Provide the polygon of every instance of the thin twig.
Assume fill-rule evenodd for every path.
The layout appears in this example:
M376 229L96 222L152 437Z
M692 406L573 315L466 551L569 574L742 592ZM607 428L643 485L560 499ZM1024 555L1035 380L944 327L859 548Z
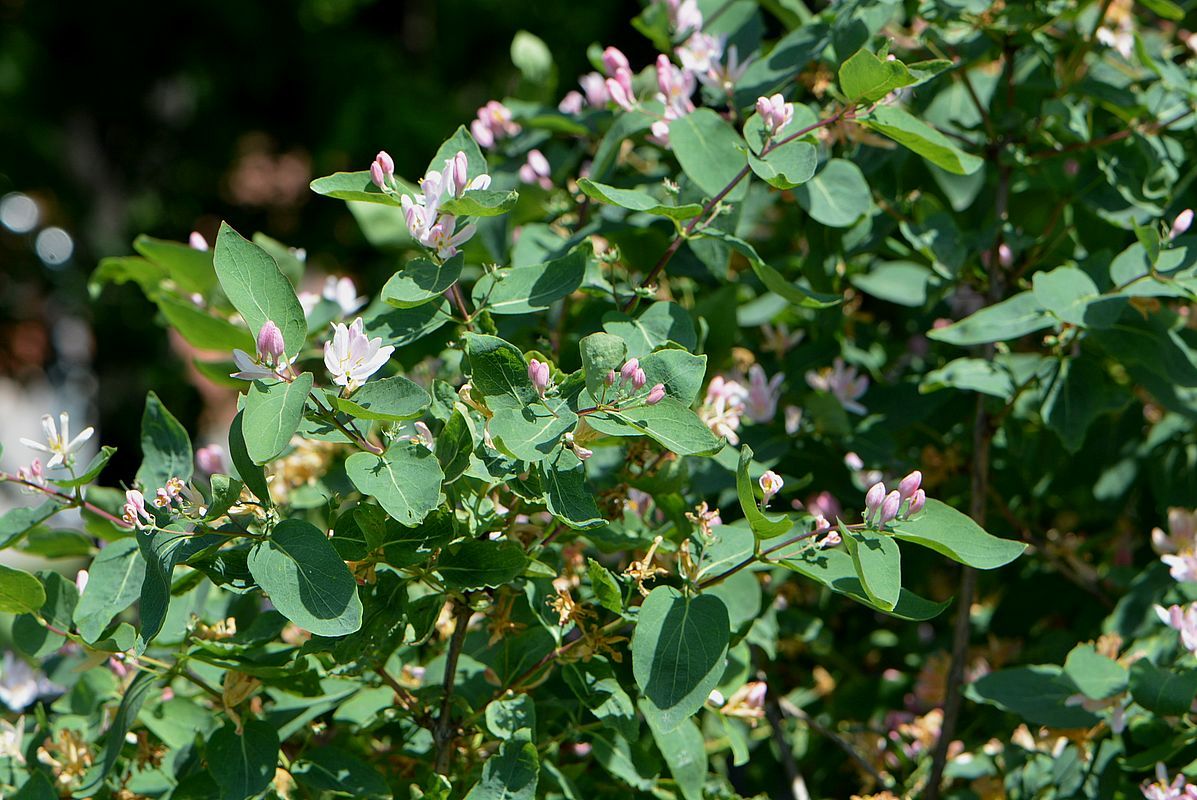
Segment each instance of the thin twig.
M798 767L790 745L786 740L782 726L782 716L778 701L772 692L768 692L765 707L766 717L771 729L771 736L778 750L784 771L785 770L792 796L796 800L810 800L810 796L803 777Z
M1041 160L1079 151L1097 148L1125 139L1136 133L1144 135L1154 135L1194 114L1194 109L1190 108L1164 121L1158 121L1137 126L1131 126L1102 137L1083 142L1077 142L1058 149L1037 151L1028 155L1030 159Z
M439 774L448 775L452 757L452 743L455 738L452 717L452 702L457 666L463 647L472 611L467 600L459 600L454 617L455 626L448 648L442 685L443 689L443 697L433 734L434 742L437 748L436 770Z
M0 471L0 482L6 481L19 484L42 492L65 502L67 508L81 507L112 522L118 526L127 529L133 528L132 524L83 499L77 498L46 486L35 483Z
M818 734L827 739L837 746L856 762L859 767L877 781L878 785L887 788L892 788L893 782L889 780L847 740L786 699L782 697L778 706L788 715L797 718Z

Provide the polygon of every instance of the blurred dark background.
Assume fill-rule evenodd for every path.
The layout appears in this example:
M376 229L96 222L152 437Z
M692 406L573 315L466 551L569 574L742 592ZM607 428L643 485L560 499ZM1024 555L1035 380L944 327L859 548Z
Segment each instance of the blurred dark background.
M258 230L308 252L308 264L324 273L353 275L363 291L375 293L393 269L368 246L344 204L311 194L309 180L340 170L364 169L380 148L391 152L402 175L417 177L438 145L488 100L511 92L519 80L509 52L514 34L524 28L546 41L556 62L559 98L587 70L586 49L591 43L616 44L633 54L651 49L627 22L641 7L633 0L597 3L535 0L449 0L418 2L339 0L84 3L0 0L0 440L9 447L2 465L11 470L30 457L16 437L40 434L27 428L42 413L68 406L77 417L73 428L95 423L103 443L119 446L107 482L132 475L139 460L138 429L145 392L152 387L194 435L203 403L151 305L134 285L108 286L96 300L88 299L87 277L102 256L132 254L131 242L138 233L185 241L193 229L212 239L222 218L247 234Z

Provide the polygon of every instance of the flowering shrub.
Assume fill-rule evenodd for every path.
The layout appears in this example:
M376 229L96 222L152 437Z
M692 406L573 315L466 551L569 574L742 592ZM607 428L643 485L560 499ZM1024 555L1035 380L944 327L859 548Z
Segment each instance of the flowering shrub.
M3 477L39 501L0 517L0 547L92 559L76 578L0 565L0 612L15 615L0 698L14 714L0 732L0 784L24 797L353 797L512 798L824 796L1099 797L1197 795L1184 775L1197 743L1188 715L1197 691L1197 548L1193 515L1173 510L1149 557L1136 527L1193 500L1194 337L1187 321L1197 282L1187 209L1195 69L1173 2L1074 4L840 2L815 15L798 3L652 2L633 23L661 52L649 65L595 46L593 69L555 105L542 105L555 71L546 45L524 33L512 48L524 95L487 103L433 155L423 176L400 177L385 150L362 170L314 180L315 193L352 204L368 238L401 253L394 276L366 297L348 279L329 279L320 295L302 293L303 254L224 224L214 242L137 240L138 255L101 262L92 285L135 281L177 334L203 352L199 372L241 392L226 443L200 448L153 393L145 401L138 474L107 475L110 446L82 461L93 432L47 416L30 466ZM85 536L55 529L54 516L77 509Z

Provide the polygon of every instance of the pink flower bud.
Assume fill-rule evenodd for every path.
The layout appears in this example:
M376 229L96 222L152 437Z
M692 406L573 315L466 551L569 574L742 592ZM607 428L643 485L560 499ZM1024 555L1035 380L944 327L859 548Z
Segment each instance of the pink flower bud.
M631 83L631 74L629 70L619 69L613 78L608 78L605 83L606 88L611 100L625 110L630 111L634 110L636 106L635 98Z
M622 381L627 382L632 379L637 369L639 369L639 362L637 358L631 358L621 367L620 374Z
M259 356L269 363L276 363L283 354L285 347L283 336L277 325L271 320L267 320L260 328L257 339L257 348Z
M904 501L912 496L920 488L922 476L920 471L915 470L903 478L899 485L898 490L900 498Z
M1004 268L1009 268L1013 263L1014 258L1012 250L1005 242L998 245L998 260L1000 265Z
M1192 208L1186 208L1177 215L1171 226L1168 238L1172 240L1184 234L1191 226L1194 220L1194 212Z
M193 231L190 235L189 240L189 246L193 249L200 251L209 251L209 245L204 236L197 231Z
M882 482L877 482L870 488L866 494L865 502L866 508L866 517L871 519L880 508L886 495L886 488Z
M585 100L581 94L575 90L571 90L563 97L558 106L558 110L565 114L572 115L580 114Z
M528 370L528 376L538 394L543 397L547 388L550 376L549 365L536 359L532 359L529 363Z
M902 501L896 489L885 496L881 508L881 523L884 524L896 518Z
M926 500L926 495L923 489L916 490L911 499L909 507L906 516L909 517L918 513L924 508Z
M604 379L607 386L610 386L615 384L619 376L614 369L610 369Z
M376 157L375 161L380 167L384 175L389 178L394 176L395 165L391 156L385 151L379 151Z
M578 459L584 461L588 459L593 455L593 451L580 445L574 444L573 450Z
M658 383L652 387L646 399L646 403L649 405L654 405L660 402L665 396L666 392L664 384Z
M211 444L199 449L196 453L196 463L201 472L211 475L212 474L223 472L225 468L224 464L225 452L222 446L218 444Z
M453 158L449 159L446 165L446 172L451 176L452 184L452 191L456 196L460 196L465 190L469 182L468 173L468 161L464 151L458 151Z
M646 375L642 369L638 367L635 371L632 377L632 386L635 391L639 391L646 383L647 379Z
M617 47L609 46L602 53L602 61L606 73L610 76L615 76L619 69L630 70L630 64L626 56Z
M495 142L495 137L493 132L489 126L481 119L476 119L471 122L470 128L472 136L480 147L489 148L493 146Z
M373 162L370 166L370 173L372 182L379 188L384 188L385 184L385 176L381 167L377 162Z

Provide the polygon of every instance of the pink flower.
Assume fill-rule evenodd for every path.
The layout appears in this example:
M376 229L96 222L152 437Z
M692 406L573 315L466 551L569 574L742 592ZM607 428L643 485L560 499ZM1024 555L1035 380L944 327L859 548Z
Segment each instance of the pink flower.
M553 188L550 164L542 152L537 149L529 151L526 163L521 166L518 173L521 182L528 184L535 184L548 191Z
M745 412L748 418L757 423L764 423L772 421L776 417L777 407L780 396L781 385L784 380L784 373L778 373L768 380L762 367L758 364L753 364L749 370L749 384L747 396L745 400Z
M531 359L528 366L527 373L530 380L538 395L543 398L550 381L550 372L549 365L536 359Z
M666 392L664 384L660 383L654 385L647 396L645 402L649 405L654 405L660 402L665 396Z
M886 495L886 489L883 483L879 481L870 488L866 494L865 503L865 519L870 525L874 524L874 520L878 515L882 508Z
M783 479L775 471L769 470L762 474L758 481L763 494L762 507L767 506L769 502L774 496L780 492L784 485Z
M562 99L558 105L558 110L569 115L577 115L581 113L585 99L577 90L570 90Z
M680 37L693 30L701 30L704 23L704 18L699 8L696 0L665 0L671 24L676 34Z
M268 363L275 363L283 356L285 348L282 332L272 320L267 320L260 328L257 338L256 343L259 356Z
M620 68L612 78L608 78L605 83L607 92L611 100L626 111L633 111L636 107L636 101L631 82L631 70Z
M650 135L646 138L651 142L667 150L671 148L669 133L669 126L667 122L662 120L657 120L652 123L650 127Z
M144 527L142 520L151 524L155 521L153 516L146 510L144 495L136 489L126 490L126 502L123 508L122 519L129 524L139 528Z
M324 356L325 365L336 384L345 387L347 392L351 392L363 383L386 363L394 351L394 346L382 346L381 336L371 339L364 334L362 318L358 317L349 327L339 323L333 323L334 333L332 340L325 343Z
M225 452L222 446L218 444L210 444L196 451L196 463L200 471L209 475L223 472L225 468Z
M603 52L601 58L606 73L610 76L614 76L621 69L630 71L630 64L626 56L617 47L609 46Z
M513 121L512 114L508 108L500 102L492 100L477 110L477 117L471 124L471 132L480 146L488 149L494 146L497 140L510 137L520 132L521 127Z
M904 501L912 497L919 488L921 484L922 476L920 471L915 470L903 478L899 484L898 490L901 500Z
M343 315L348 315L364 306L369 299L364 296L358 296L355 285L352 279L347 277L326 276L321 297L337 304Z
M676 53L681 63L683 68L699 75L708 73L714 65L718 63L723 53L725 38L699 32L695 32L688 38L684 44L676 49Z
M776 135L792 121L794 111L793 104L785 102L784 98L780 93L767 97L759 97L756 103L757 113L771 135Z
M632 380L636 372L639 368L639 362L637 358L631 358L625 362L621 368L620 373L621 380L626 383Z
M744 413L747 391L741 384L717 374L709 383L703 404L698 411L699 416L716 435L725 438L733 445L740 443L737 432L741 424L741 417Z
M895 489L885 496L881 506L881 514L880 523L883 525L895 519L898 515L901 503L899 492Z
M675 68L666 55L660 54L656 62L659 93L656 98L665 105L665 120L672 120L693 112L695 108L690 98L696 88L696 80L689 70Z
M808 371L805 377L808 384L813 389L831 393L841 404L846 411L862 415L868 411L857 401L867 390L869 383L868 377L859 375L855 367L846 367L842 359L837 357L834 361L832 367L817 371Z
M81 594L84 592L89 581L89 572L85 569L79 569L74 580L77 591Z
M376 159L371 163L370 170L371 178L373 183L380 188L385 189L393 182L395 166L393 160L386 151L381 151L376 155Z
M587 102L591 107L604 108L610 100L610 94L607 88L606 80L600 73L592 72L579 77L579 83L585 94Z
M926 497L924 490L920 488L916 490L910 501L910 504L904 517L908 518L917 514L925 507Z
M802 410L798 407L790 405L785 407L784 412L784 428L787 435L795 435L799 430L803 414Z

